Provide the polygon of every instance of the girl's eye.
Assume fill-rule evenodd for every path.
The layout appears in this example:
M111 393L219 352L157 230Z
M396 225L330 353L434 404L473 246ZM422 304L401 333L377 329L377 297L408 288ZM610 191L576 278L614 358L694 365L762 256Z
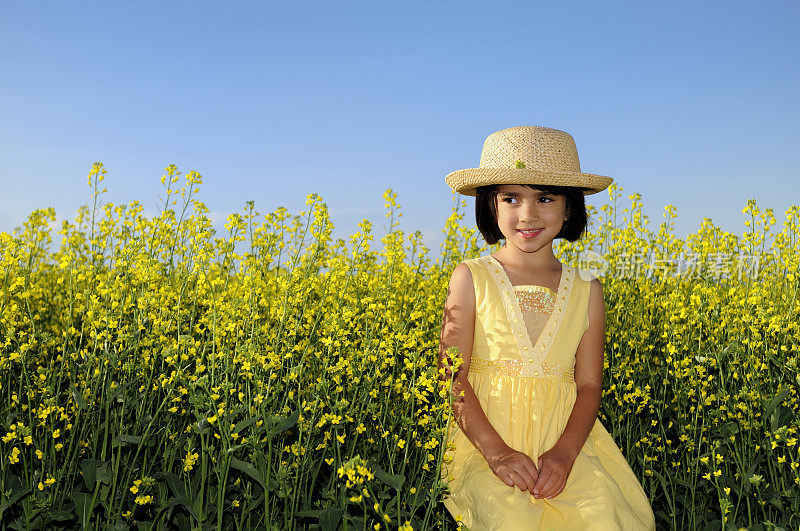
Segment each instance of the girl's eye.
M512 201L518 201L517 198L511 197L506 197L501 199L503 202L512 203ZM542 202L552 202L555 200L551 197L547 196L543 196L538 199L540 200L547 200Z

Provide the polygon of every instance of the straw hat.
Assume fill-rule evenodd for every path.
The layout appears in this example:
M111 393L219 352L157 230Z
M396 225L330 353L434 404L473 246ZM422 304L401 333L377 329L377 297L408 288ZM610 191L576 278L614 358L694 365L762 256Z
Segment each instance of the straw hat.
M580 187L585 187L584 195L595 194L607 188L614 181L611 177L581 172L575 142L571 135L563 131L542 126L521 126L504 129L493 133L485 140L478 168L457 170L447 175L445 181L455 192L466 195L475 196L475 189L479 186L497 184L543 184Z

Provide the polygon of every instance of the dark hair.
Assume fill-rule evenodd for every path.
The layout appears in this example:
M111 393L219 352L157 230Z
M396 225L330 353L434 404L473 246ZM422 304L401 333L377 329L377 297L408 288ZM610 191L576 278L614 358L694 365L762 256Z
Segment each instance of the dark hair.
M564 223L561 230L554 238L563 238L571 242L577 241L586 230L588 225L588 219L583 191L585 188L567 186L523 184L525 186L554 195L563 195L566 200L566 213L567 219ZM500 230L497 222L496 199L500 185L477 186L475 208L476 222L479 230L487 243L491 245L505 238Z

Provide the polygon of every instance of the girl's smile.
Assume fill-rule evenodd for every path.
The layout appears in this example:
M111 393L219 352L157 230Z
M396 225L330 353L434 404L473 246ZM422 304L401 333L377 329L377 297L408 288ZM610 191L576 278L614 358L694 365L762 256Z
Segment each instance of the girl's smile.
M539 228L541 229L529 230L519 230L519 231L523 237L524 238L529 238L531 239L540 234L543 229Z

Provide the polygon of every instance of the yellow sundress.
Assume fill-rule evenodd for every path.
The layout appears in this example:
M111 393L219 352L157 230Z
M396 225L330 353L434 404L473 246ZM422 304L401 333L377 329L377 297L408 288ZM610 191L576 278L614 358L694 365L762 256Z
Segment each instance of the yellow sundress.
M501 264L490 255L464 261L471 270L476 303L475 329L468 378L490 423L509 446L530 456L536 464L540 455L554 446L565 428L577 395L574 379L574 366L577 347L588 326L588 306L591 276L579 274L578 269L563 264L557 293L541 285L512 286ZM553 498L537 499L527 492L507 485L492 472L484 458L453 420L447 438L455 443L452 462L443 465L442 478L450 481L450 493L444 503L449 512L473 531L492 530L655 530L654 515L645 492L613 439L598 418L572 467L563 491Z

